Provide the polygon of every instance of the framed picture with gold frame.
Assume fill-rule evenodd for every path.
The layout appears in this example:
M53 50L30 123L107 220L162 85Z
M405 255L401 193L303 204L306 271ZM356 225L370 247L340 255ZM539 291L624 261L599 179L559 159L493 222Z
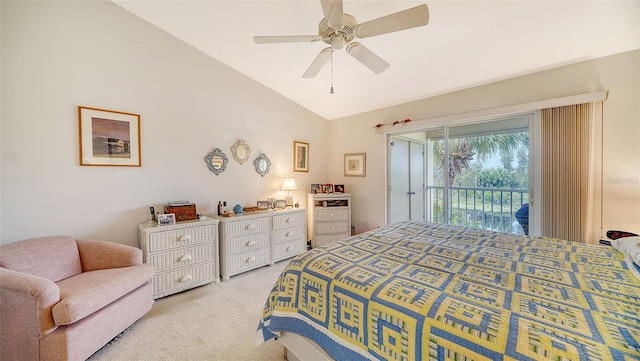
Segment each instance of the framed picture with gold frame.
M79 128L79 160L81 166L124 166L141 167L140 146L140 115L131 113L80 106L78 106Z
M293 146L293 170L296 172L309 172L309 143L294 141Z

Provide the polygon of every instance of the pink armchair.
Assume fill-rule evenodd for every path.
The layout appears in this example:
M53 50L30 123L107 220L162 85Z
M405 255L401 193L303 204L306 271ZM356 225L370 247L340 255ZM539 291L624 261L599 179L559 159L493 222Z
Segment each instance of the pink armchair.
M142 263L142 251L137 248L110 242L87 240L79 240L66 236L57 236L24 240L0 246L0 357L3 361L16 360L84 360L149 311L153 303L151 280L154 272L153 265Z

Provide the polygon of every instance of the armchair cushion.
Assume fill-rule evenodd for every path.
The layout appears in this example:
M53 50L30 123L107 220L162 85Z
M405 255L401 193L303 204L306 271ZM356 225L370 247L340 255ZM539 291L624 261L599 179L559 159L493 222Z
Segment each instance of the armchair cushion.
M52 236L31 239L7 244L2 246L2 251L0 254L0 266L15 271L29 274L45 278L54 282L76 275L82 272L82 267L79 254L78 247L74 238L67 236Z
M53 317L56 325L67 325L75 322L106 306L147 282L153 277L154 271L153 266L149 264L140 264L134 266L85 272L70 278L57 282L60 292L60 301L52 309Z
M142 264L142 250L122 244L110 242L93 240L76 240L77 246L79 253L83 272L87 272L97 270L124 267L126 267L138 264Z

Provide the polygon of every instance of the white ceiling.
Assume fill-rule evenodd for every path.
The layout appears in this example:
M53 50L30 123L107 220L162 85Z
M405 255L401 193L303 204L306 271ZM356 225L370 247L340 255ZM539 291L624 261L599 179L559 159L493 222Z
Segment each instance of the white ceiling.
M315 35L323 13L319 0L275 1L271 0L199 1L135 1L111 0L122 7L326 119L334 119L450 92L577 62L640 48L640 0L616 1L525 1L521 0L499 1L400 1L344 0L344 12L353 15L359 23L426 3L431 14L428 26L357 40L392 65L383 73L376 75L342 50L335 52L333 62L333 82L336 94L330 94L331 74L329 62L314 79L303 79L302 75L318 54L327 45L321 42L308 43L254 44L254 35Z

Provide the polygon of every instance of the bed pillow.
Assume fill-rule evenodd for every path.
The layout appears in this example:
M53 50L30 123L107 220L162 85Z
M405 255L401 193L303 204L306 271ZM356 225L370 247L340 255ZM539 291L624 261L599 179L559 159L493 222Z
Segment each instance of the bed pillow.
M634 236L632 237L627 237L619 238L610 242L613 247L632 259L635 264L640 266L640 236Z

